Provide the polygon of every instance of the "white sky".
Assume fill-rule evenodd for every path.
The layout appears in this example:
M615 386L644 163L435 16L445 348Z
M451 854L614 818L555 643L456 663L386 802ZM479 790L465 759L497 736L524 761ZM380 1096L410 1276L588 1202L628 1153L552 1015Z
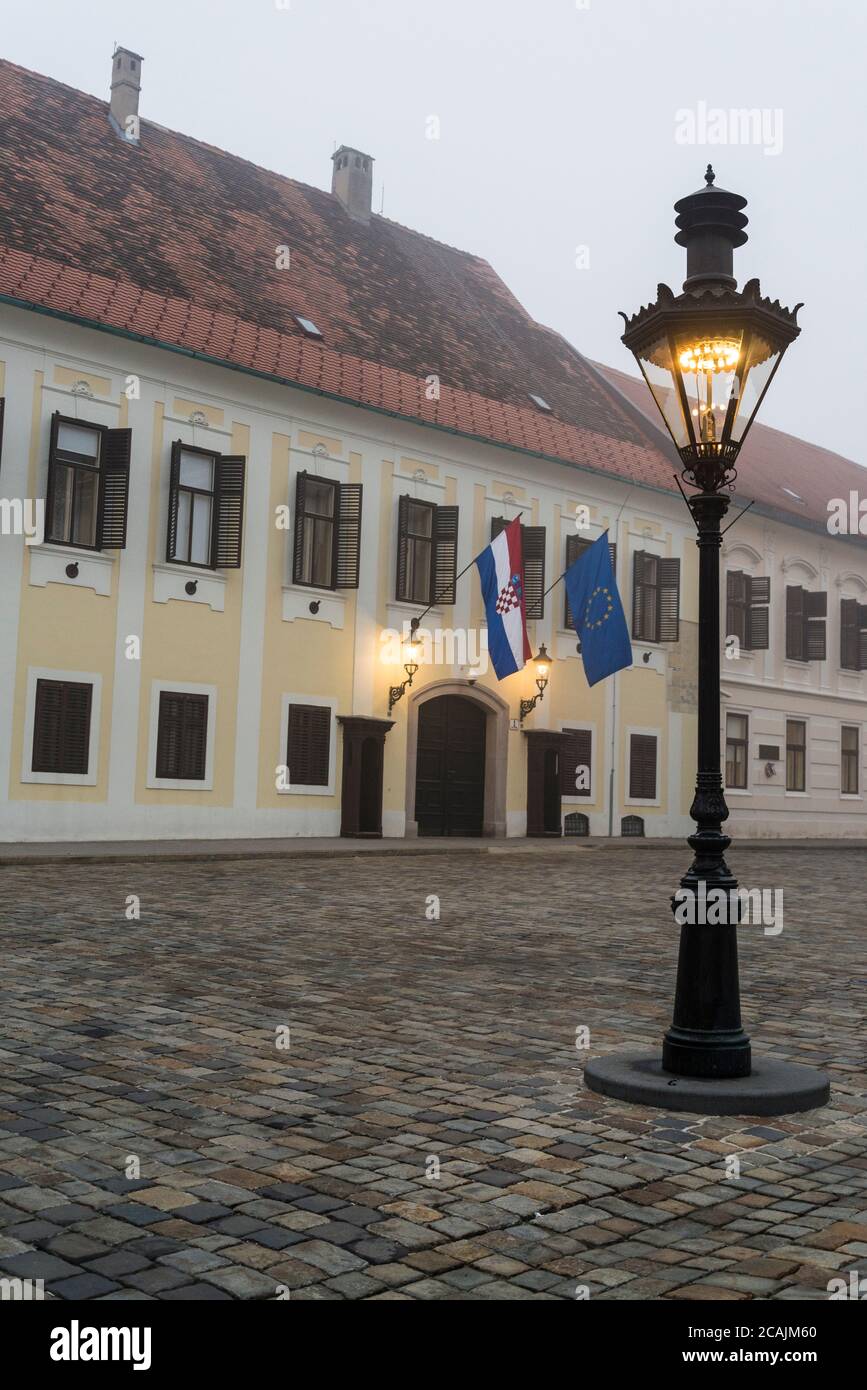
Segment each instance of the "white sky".
M705 164L712 159L720 184L749 198L750 240L735 258L740 283L758 274L764 291L790 306L803 299L802 336L790 350L759 418L867 463L857 412L864 398L864 165L867 11L865 0L399 0L288 0L201 0L146 0L139 3L0 0L2 56L107 99L114 41L144 55L141 114L307 183L329 188L334 142L360 147L376 158L375 209L384 187L387 216L489 260L534 317L562 332L585 354L631 371L617 314L653 300L660 279L680 290L684 253L673 243L673 201L701 185ZM683 145L676 140L676 112L697 111L764 109L768 144L724 143ZM430 115L440 118L440 140L425 138ZM576 247L589 250L589 268L576 269Z

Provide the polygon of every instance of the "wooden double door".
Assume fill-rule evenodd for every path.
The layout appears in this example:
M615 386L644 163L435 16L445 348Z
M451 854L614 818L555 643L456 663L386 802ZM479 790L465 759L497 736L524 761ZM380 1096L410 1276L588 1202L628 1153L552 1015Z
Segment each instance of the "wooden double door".
M475 701L459 696L449 695L430 700L420 706L418 720L415 815L419 836L481 836L483 832L485 800L486 733L487 719L485 710Z

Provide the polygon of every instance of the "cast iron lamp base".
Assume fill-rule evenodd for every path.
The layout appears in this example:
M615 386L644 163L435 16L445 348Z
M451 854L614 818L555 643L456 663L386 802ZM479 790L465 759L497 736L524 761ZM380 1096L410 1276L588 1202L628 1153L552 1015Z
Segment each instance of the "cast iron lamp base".
M584 1073L585 1082L591 1090L628 1102L673 1111L685 1111L706 1115L776 1116L814 1109L827 1103L830 1096L830 1081L826 1074L816 1069L771 1058L753 1058L750 1075L730 1078L705 1078L675 1075L664 1070L659 1056L616 1054L587 1062Z

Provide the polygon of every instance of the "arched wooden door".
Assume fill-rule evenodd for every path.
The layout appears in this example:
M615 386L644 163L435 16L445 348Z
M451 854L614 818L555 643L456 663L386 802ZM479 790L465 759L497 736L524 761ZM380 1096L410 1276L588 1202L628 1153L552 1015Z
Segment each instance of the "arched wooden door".
M460 696L448 695L427 701L419 707L418 726L415 817L419 836L482 836L484 820L486 731L487 718L485 711L477 702Z

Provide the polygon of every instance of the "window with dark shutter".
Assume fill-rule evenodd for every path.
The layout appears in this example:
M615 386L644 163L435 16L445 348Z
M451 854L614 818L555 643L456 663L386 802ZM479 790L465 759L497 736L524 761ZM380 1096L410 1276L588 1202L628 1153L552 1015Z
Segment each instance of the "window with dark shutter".
M569 736L561 754L561 790L563 795L592 798L592 731L583 729L567 729L562 731ZM584 785L578 786L579 781Z
M456 600L458 521L459 512L457 506L440 506L404 495L399 498L398 515L398 543L396 589L396 599L422 605L453 604Z
M538 620L544 618L546 527L526 526L521 522L522 552L524 575L525 612L527 620ZM505 517L494 517L491 522L491 541L505 529L508 523Z
M55 414L51 422L46 501L46 539L52 543L93 550L125 548L126 537L131 443L131 430L113 429Z
M632 635L635 640L657 643L676 643L679 639L679 614L680 560L660 557L649 552L637 551L633 558L633 612Z
M295 531L293 562L293 583L303 586L337 589L359 588L362 491L361 484L346 484L301 472L296 480Z
M655 800L657 795L657 738L653 735L632 734L630 738L630 762L629 795L632 800Z
M166 557L168 562L210 569L237 568L241 566L246 459L240 456L227 456L174 441L171 454Z
M331 722L332 714L329 706L289 705L286 765L288 769L289 786L327 787L329 783Z
M867 670L867 605L860 604L856 599L841 599L840 618L841 643L840 648L840 664L842 669L853 671Z
M36 685L33 732L32 771L37 772L87 776L89 767L90 730L93 686L89 683L67 682L39 678Z
M742 649L749 651L756 650L767 650L769 645L769 623L770 579L766 577L755 578L743 572L729 570L727 577L726 636L736 636Z
M806 591L801 586L787 586L786 627L786 657L791 660L808 661L824 661L827 655L826 644L827 593Z
M155 776L159 779L186 781L204 781L206 776L207 754L208 698L205 694L165 691L160 692Z
M568 570L578 557L592 545L593 541L575 533L568 533L566 540L566 570ZM570 629L574 627L568 595L564 587L564 626ZM609 549L613 573L616 580L617 556L617 542L609 542Z

